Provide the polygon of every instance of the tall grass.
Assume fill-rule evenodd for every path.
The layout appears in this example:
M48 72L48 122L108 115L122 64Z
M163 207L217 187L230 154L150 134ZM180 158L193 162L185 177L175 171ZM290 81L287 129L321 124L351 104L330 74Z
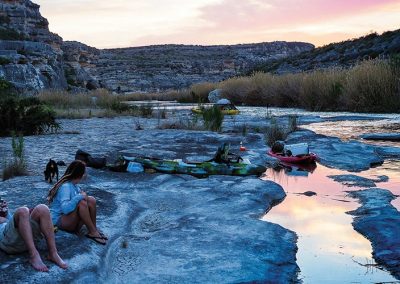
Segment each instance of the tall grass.
M152 108L147 106L142 107L132 106L124 102L128 100L124 95L115 95L104 89L99 89L86 93L81 93L75 94L64 91L48 90L41 92L38 96L39 100L53 107L56 111L58 118L87 118L95 116L96 117L114 117L118 115L128 115L149 117L152 113Z
M119 99L127 101L155 100L164 101L177 101L183 103L203 103L208 101L208 93L218 87L218 83L203 82L194 84L188 88L179 90L170 90L165 92L159 93L133 93L131 94L119 95Z
M208 102L208 94L215 89L216 89L217 84L215 83L203 82L205 83L200 83L194 84L190 87L189 91L192 97L192 102L202 103L207 102Z
M380 59L367 60L360 62L350 69L345 69L333 67L328 69L292 74L277 75L268 73L257 72L250 76L236 77L217 83L197 83L186 89L161 93L113 95L104 90L97 90L87 94L66 95L62 92L44 92L38 97L57 108L89 107L115 109L123 108L120 102L132 100L175 100L179 102L201 103L207 101L208 93L217 88L222 90L222 96L227 98L236 104L260 106L297 107L318 111L338 111L342 110L366 112L398 112L400 108L400 54L388 60Z
M94 102L92 100L91 96L84 94L72 94L65 91L57 90L45 90L38 94L39 100L44 102L47 104L52 106L56 108L64 109L73 108L86 107L90 107L94 106Z
M218 106L214 106L213 107L204 109L202 113L203 121L204 119L204 124L205 128L212 131L219 132L222 130L222 124L224 117L224 115Z
M362 61L350 69L333 68L325 70L316 70L312 72L293 74L276 75L257 72L250 76L230 78L220 83L218 87L222 89L223 95L236 103L242 103L248 105L292 107L299 107L314 111L331 110L344 110L366 112L396 112L400 110L400 60L396 57L389 60L378 59Z
M400 73L397 73L388 62L381 60L374 60L372 61L368 61L349 70L345 83L343 93L343 99L349 110L368 111L377 112L387 110L400 111Z
M12 137L13 160L11 162L5 161L3 166L2 177L3 181L4 181L13 177L27 175L27 168L25 160L24 151L24 139L21 133L17 138L13 132Z
M265 129L265 140L267 145L271 147L277 141L283 141L287 138L290 133L296 131L298 128L297 116L295 115L289 115L288 118L288 122L286 126L286 124L280 125L275 117L271 117L269 126Z
M271 118L270 124L267 128L265 134L265 140L267 145L271 147L276 141L281 140L285 140L288 134L288 130L278 124L275 118Z

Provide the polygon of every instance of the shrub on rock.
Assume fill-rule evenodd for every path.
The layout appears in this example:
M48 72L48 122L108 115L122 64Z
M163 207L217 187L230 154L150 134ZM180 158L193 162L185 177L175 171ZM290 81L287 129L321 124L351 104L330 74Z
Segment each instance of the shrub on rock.
M0 136L7 136L14 132L21 133L24 135L31 135L42 134L49 131L54 131L58 130L60 126L55 120L55 112L49 107L36 98L32 97L2 96L0 99Z

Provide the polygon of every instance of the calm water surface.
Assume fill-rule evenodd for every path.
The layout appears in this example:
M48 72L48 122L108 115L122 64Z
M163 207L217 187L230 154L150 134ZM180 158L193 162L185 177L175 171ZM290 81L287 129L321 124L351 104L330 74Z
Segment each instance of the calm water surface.
M290 171L286 170L277 171L269 169L264 178L279 183L287 193L286 199L267 214L261 219L279 224L297 233L298 237L298 245L297 262L301 270L300 278L306 283L371 283L397 281L389 273L380 268L376 267L371 254L372 249L370 242L354 230L351 224L353 219L351 215L345 213L359 207L357 200L347 197L346 191L360 189L356 187L348 187L332 180L327 175L347 173L342 171L331 169L319 165L311 174L304 171L299 171L294 168ZM400 174L393 169L400 166L400 162L387 162L382 167L366 171L361 175L372 177L384 173L389 176L389 181L376 185L382 188L390 189L396 194L400 194ZM318 195L310 197L298 194L307 191L314 191ZM397 209L400 204L396 199Z
M301 270L300 278L306 283L379 283L383 282L400 283L383 269L376 266L371 254L372 250L370 242L352 228L353 217L345 213L359 207L357 200L347 197L346 191L362 189L357 187L349 187L334 181L326 176L331 175L348 174L348 172L327 168L320 165L312 172L302 171L295 168L278 171L269 169L265 178L279 183L287 193L286 199L279 205L275 207L261 219L277 223L296 232L299 236L298 243L299 250L297 254L298 264ZM379 117L379 119L354 121L322 122L302 126L317 133L340 138L344 141L355 139L364 142L377 145L400 147L400 142L376 141L364 141L357 136L365 133L382 132L399 132L400 118L399 114L377 114L331 113L316 113L293 109L270 109L272 113L278 115L295 114L300 115L318 115L322 117L339 116L337 115L349 116L358 115L366 117ZM351 173L368 178L375 178L380 175L387 175L389 178L388 182L376 183L377 187L388 189L400 196L400 160L387 160L383 165L360 173ZM307 191L314 191L318 195L310 197L298 194ZM400 207L400 199L398 198L391 202L399 211ZM265 110L260 109L257 114L262 115Z

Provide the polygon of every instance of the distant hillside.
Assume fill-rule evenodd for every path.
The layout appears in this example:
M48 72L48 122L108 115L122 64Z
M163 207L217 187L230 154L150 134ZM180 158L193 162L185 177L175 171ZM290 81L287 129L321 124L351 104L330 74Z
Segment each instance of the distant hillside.
M331 44L295 55L293 56L272 61L265 64L260 64L253 69L249 73L256 71L270 72L279 74L286 73L295 73L303 71L307 71L317 69L335 67L349 67L353 65L357 62L364 59L371 59L379 57L386 57L392 54L400 53L400 30L389 31L380 35L374 33L355 39Z
M194 83L203 82L217 82L243 73L251 69L258 64L297 54L314 48L313 44L298 42L281 42L230 45L205 46L195 45L161 45L116 49L101 50L96 66L99 82L110 89L124 92L135 91L155 91L171 89L179 89L188 87Z
M95 89L100 87L119 92L153 92L187 87L194 83L207 81L217 82L242 73L252 69L255 65L277 59L297 54L314 48L313 44L297 42L279 42L215 46L164 45L117 49L100 50L75 41L63 41L61 37L49 31L47 18L42 17L39 10L40 6L28 0L0 0L0 80L6 81L7 85L11 84L14 90L20 93L33 94L43 89L65 89L73 91L82 91Z

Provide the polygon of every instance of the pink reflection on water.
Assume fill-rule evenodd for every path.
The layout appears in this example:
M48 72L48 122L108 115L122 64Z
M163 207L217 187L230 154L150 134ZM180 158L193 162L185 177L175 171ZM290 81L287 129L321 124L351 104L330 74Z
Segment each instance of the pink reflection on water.
M286 199L267 214L261 219L279 224L297 233L299 237L298 244L299 250L297 254L298 264L301 270L301 276L306 283L342 283L352 281L371 282L396 281L391 275L384 271L376 269L367 271L365 267L356 263L358 262L364 264L373 263L370 242L354 230L351 224L353 217L345 213L359 207L358 201L348 197L345 191L361 189L357 187L349 187L341 184L326 176L330 175L347 174L349 173L319 165L312 173L300 171L293 167L291 172L282 170L278 172L271 169L267 170L265 179L274 181L281 185L287 194ZM394 169L399 166L399 162L389 162L380 167L361 173L355 174L369 178L374 178L378 175L389 175L389 181L377 183L377 187L390 189L396 194L400 194L400 174ZM298 194L308 191L312 191L318 194L310 197ZM393 202L398 207L398 199Z

